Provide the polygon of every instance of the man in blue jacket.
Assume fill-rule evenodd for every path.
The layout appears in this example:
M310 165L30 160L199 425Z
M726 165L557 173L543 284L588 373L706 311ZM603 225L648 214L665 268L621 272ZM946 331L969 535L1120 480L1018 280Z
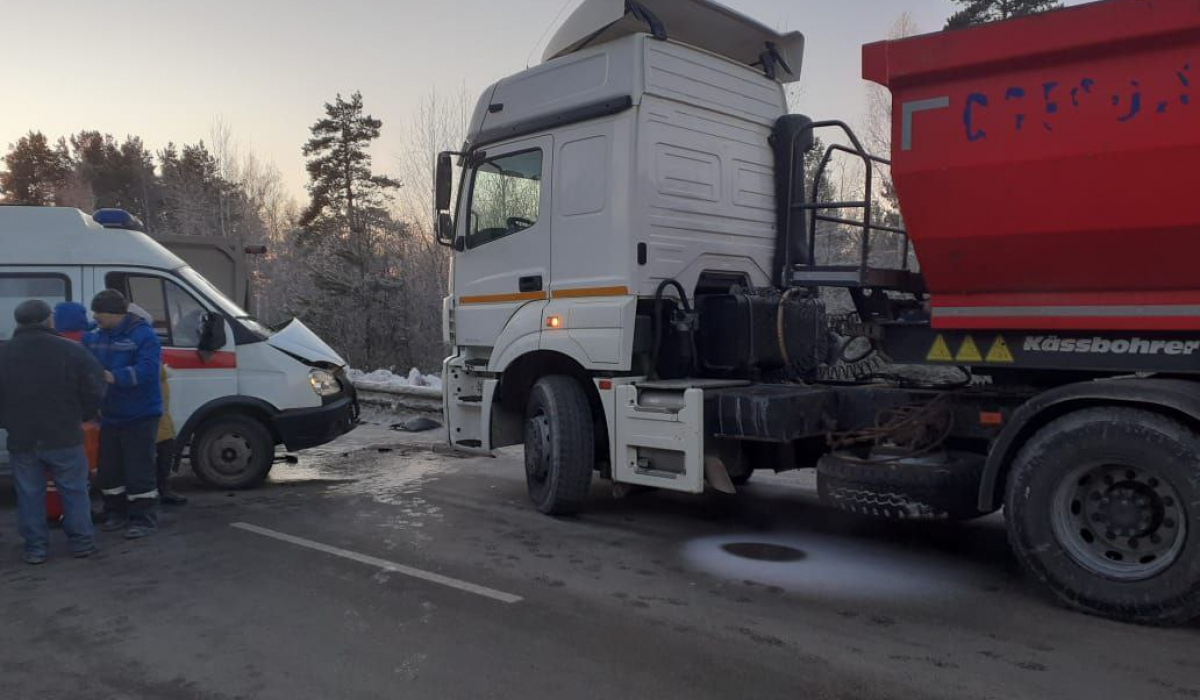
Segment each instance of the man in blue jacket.
M104 498L105 518L100 529L107 531L126 529L126 538L137 539L153 533L157 528L157 490L155 445L158 423L163 411L160 383L161 347L153 328L142 319L128 312L128 301L119 291L105 290L95 295L91 306L98 328L84 335L83 342L104 368L108 390L101 407L100 453L97 480Z

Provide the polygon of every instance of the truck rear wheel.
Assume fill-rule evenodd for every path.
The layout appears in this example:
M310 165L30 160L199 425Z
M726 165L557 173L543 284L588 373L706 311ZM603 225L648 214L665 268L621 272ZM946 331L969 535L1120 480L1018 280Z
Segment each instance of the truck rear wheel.
M1025 568L1051 588L1061 601L1079 610L1124 621L1158 625L1181 624L1200 617L1200 497L1200 436L1182 423L1156 414L1129 408L1093 408L1070 414L1044 427L1021 449L1008 478L1006 509L1010 543Z
M576 513L587 496L594 468L593 423L588 399L581 386L572 377L556 375L542 378L534 385L527 407L524 429L525 463L528 491L531 499L540 512L550 515L566 515Z
M242 490L252 488L264 481L274 463L274 441L270 433L262 423L248 416L234 415L212 419L201 426L194 439L190 453L190 460L194 472L201 481L210 486L222 489Z

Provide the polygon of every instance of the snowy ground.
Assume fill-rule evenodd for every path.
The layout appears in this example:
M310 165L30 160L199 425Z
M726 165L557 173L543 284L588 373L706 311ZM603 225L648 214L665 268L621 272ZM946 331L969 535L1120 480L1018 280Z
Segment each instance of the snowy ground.
M442 386L441 377L436 374L424 374L419 370L413 367L407 375L398 375L388 370L380 369L369 372L356 369L348 369L348 375L357 387L383 391L422 387L441 391Z

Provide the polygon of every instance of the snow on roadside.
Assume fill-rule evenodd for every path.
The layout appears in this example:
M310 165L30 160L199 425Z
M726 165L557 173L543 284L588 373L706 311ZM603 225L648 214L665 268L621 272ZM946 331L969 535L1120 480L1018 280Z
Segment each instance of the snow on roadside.
M414 367L406 376L395 374L389 370L379 369L368 373L357 369L349 369L347 373L352 382L357 385L386 391L414 387L423 387L440 391L442 387L441 376L433 374L424 374Z

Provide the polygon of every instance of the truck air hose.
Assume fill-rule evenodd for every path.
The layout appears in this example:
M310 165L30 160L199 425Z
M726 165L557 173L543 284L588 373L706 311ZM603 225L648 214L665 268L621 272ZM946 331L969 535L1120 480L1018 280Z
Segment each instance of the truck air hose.
M653 379L659 379L658 367L664 324L662 313L664 297L663 293L667 287L674 287L678 293L681 304L686 313L691 314L692 310L685 291L681 284L676 279L665 279L657 286L654 298L654 312L653 316L654 328L651 352L650 374ZM690 340L693 346L692 351L693 364L695 356L694 333ZM689 367L690 374L695 367Z

